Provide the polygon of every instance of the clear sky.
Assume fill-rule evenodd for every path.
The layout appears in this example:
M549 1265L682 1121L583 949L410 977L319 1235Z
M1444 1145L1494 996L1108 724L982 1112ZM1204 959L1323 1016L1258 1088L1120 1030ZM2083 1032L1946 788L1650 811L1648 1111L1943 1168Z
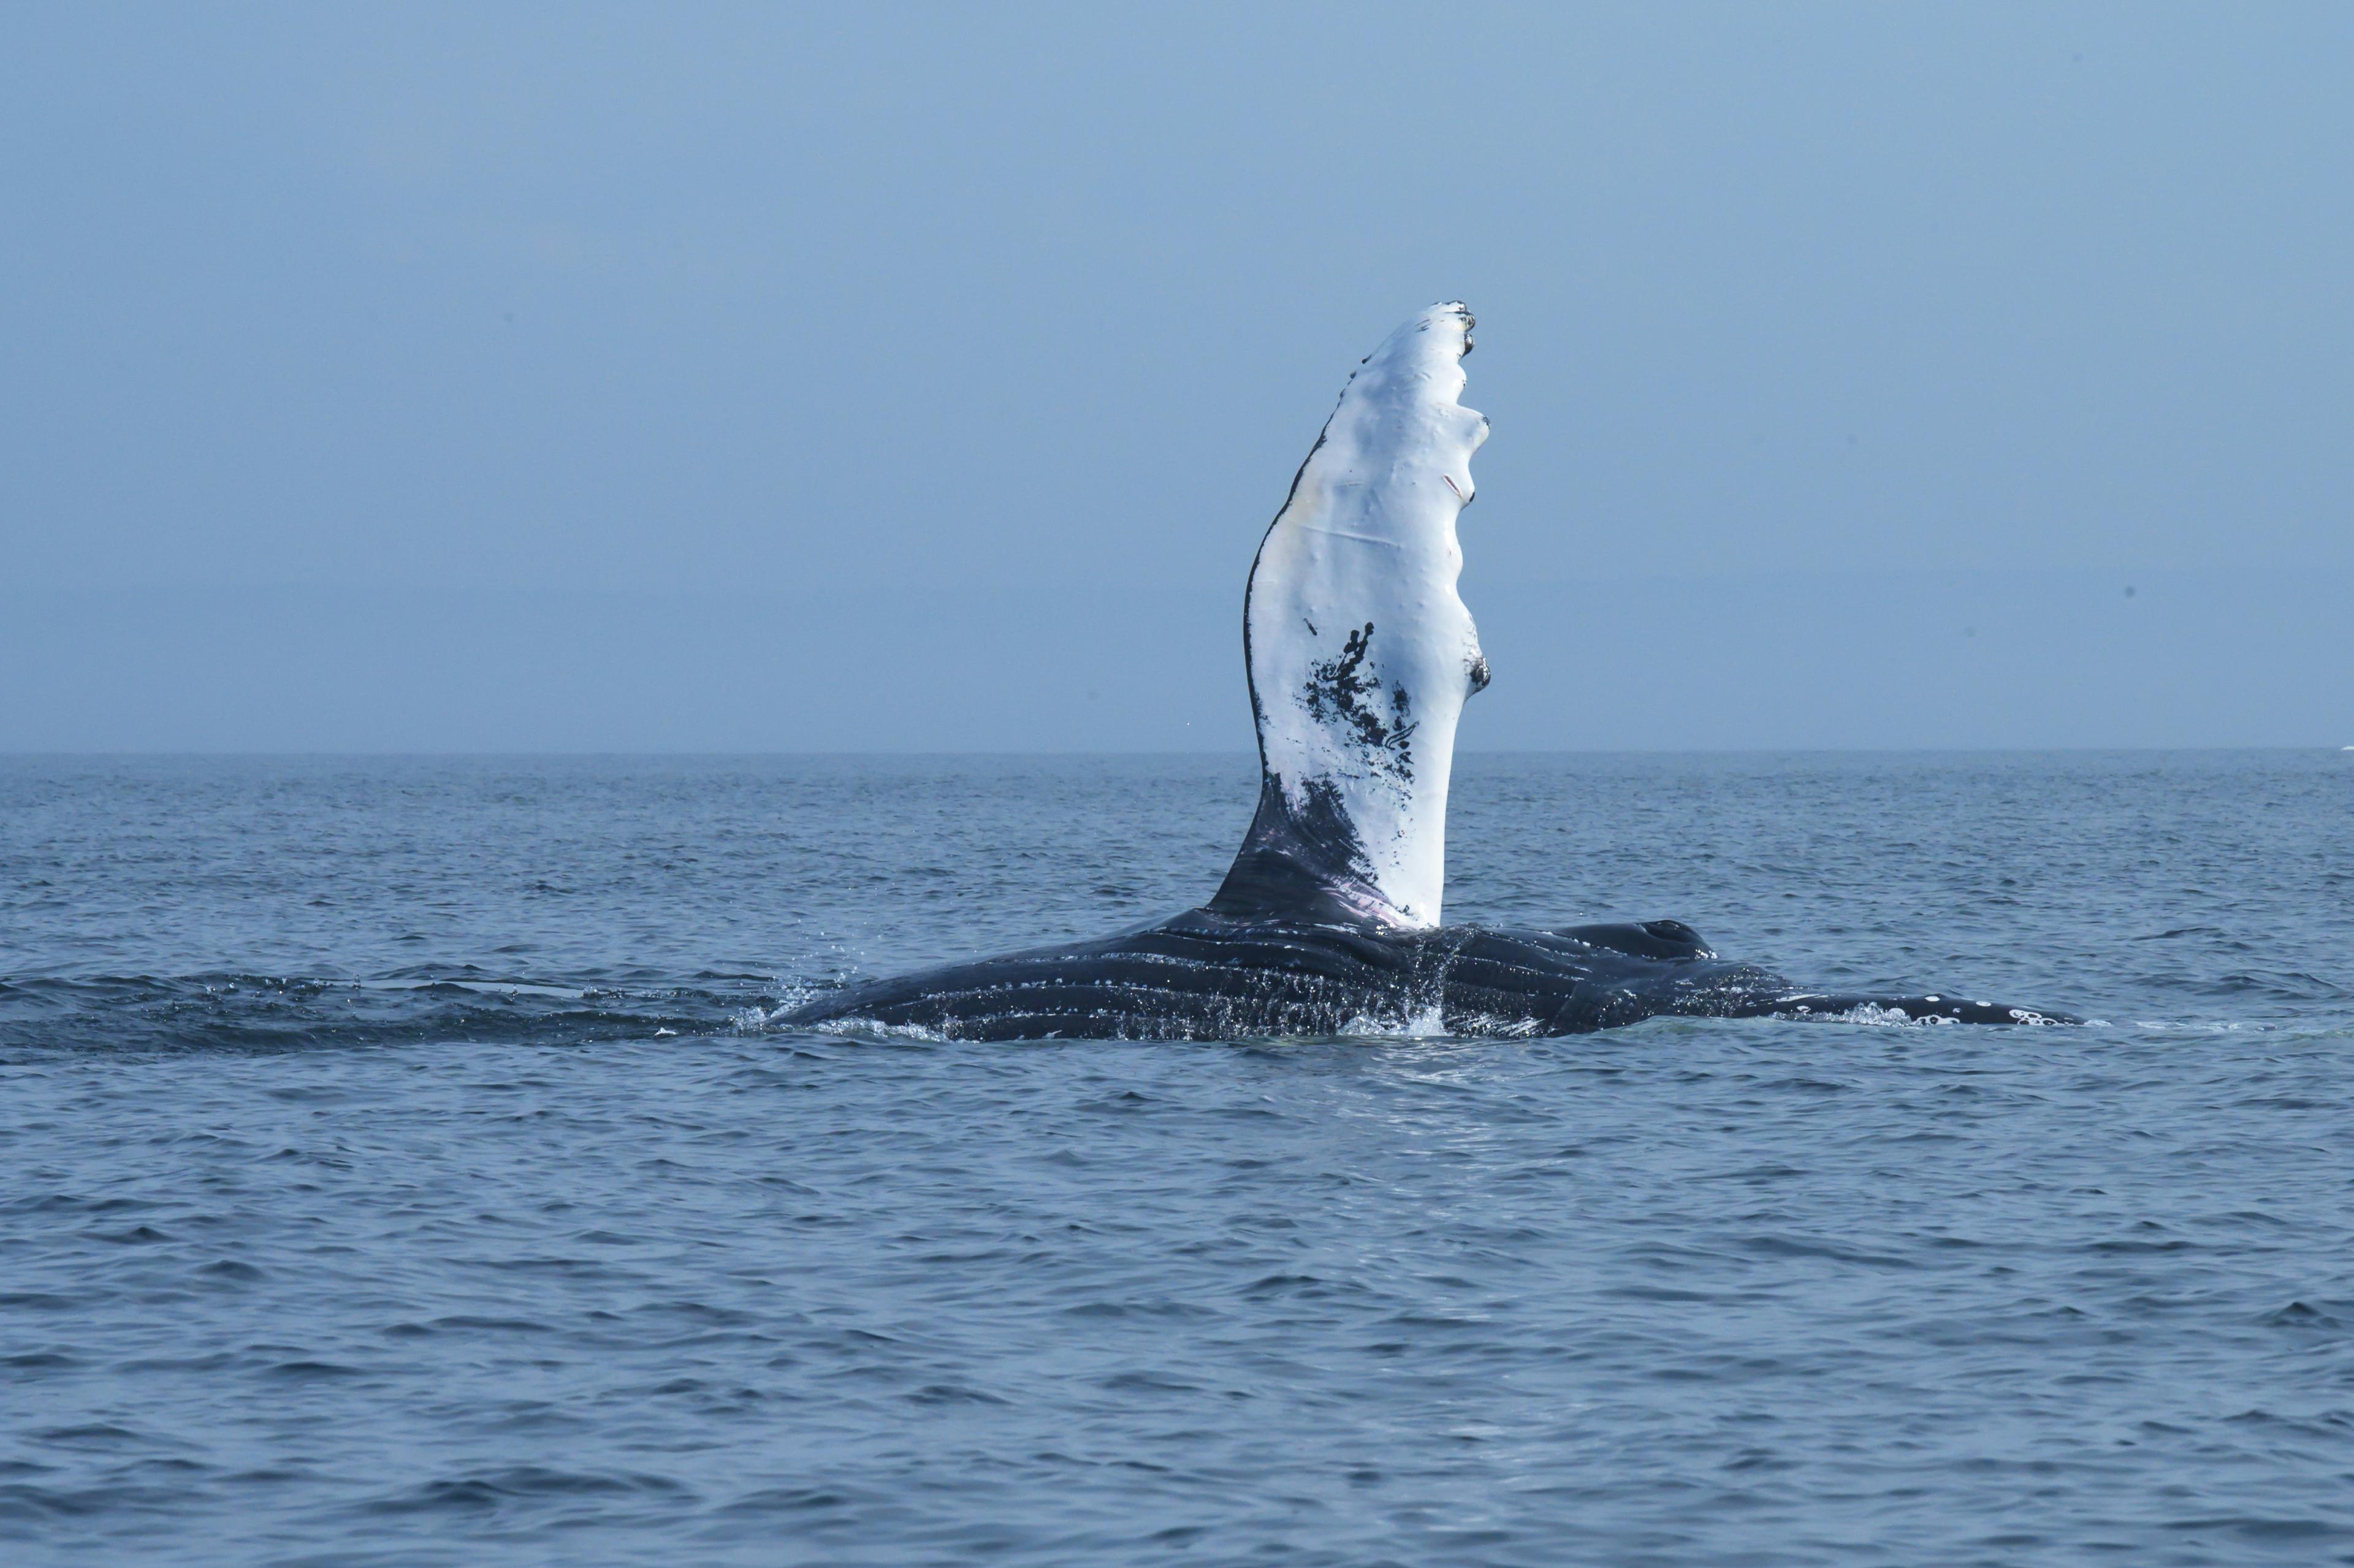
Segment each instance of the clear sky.
M1465 747L2350 744L2354 725L2354 8L2126 5L934 6L7 6L0 31L0 749L1248 748L1240 601L1251 553L1354 360L1423 303L1460 296L1481 318L1466 401L1490 415L1462 581L1496 676L1464 715Z

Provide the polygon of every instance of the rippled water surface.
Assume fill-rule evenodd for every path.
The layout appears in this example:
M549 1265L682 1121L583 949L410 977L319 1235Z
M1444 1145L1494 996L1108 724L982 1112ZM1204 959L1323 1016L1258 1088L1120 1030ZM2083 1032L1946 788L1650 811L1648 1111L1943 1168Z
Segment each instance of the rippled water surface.
M1168 1045L997 1045L782 1033L769 1018L814 986L1163 916L1207 896L1243 832L1256 788L1247 759L0 760L0 1547L10 1563L2207 1563L2354 1561L2354 755L2264 755L1462 758L1451 829L1449 916L1505 923L1679 916L1721 948L1824 989L1946 988L2068 1010L2101 1022L2035 1031L1665 1020L1604 1035L1519 1044L1399 1037Z

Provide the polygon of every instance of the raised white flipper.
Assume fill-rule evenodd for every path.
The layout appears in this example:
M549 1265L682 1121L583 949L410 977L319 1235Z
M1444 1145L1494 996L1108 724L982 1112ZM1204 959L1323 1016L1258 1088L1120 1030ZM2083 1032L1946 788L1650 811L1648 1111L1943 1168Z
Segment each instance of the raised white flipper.
M1474 623L1456 590L1461 562L1456 519L1473 494L1469 459L1487 435L1487 418L1458 403L1474 318L1460 302L1434 305L1391 334L1355 371L1257 551L1246 599L1246 652L1262 765L1262 799L1246 842L1210 909L1238 916L1336 919L1421 929L1439 924L1444 889L1446 808L1455 734L1463 702L1488 682Z

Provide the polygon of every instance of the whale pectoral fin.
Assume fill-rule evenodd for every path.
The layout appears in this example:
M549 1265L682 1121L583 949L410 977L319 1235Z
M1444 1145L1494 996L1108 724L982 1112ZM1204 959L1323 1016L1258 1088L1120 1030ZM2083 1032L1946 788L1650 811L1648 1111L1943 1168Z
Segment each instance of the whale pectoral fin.
M2084 1020L2058 1011L1964 999L1946 994L1914 996L1797 992L1762 1001L1749 1010L1749 1015L1800 1020L1878 1023L1903 1022L1932 1024L1953 1023L2031 1026L2083 1024Z
M1235 918L1298 920L1314 924L1394 925L1399 917L1378 885L1353 822L1337 791L1314 779L1305 788L1302 805L1295 810L1275 779L1264 779L1258 807L1243 845L1208 909Z
M1262 767L1262 795L1241 852L1210 907L1214 912L1424 928L1437 925L1443 902L1445 813L1456 728L1462 705L1489 675L1470 617L1456 591L1461 562L1456 519L1473 493L1469 459L1488 433L1486 418L1458 403L1473 318L1458 302L1432 306L1390 335L1351 378L1256 555L1246 601L1246 653Z

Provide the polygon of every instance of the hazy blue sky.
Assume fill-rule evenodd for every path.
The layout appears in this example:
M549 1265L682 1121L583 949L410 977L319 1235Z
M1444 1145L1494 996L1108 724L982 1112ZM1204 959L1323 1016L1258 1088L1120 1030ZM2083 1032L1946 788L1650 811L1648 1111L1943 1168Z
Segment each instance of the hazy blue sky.
M1466 400L1491 416L1462 583L1496 673L1461 731L1472 747L2354 743L2354 8L2116 5L717 7L9 6L0 28L0 748L1248 747L1238 623L1247 562L1350 366L1396 323L1433 298L1464 297L1481 319Z

